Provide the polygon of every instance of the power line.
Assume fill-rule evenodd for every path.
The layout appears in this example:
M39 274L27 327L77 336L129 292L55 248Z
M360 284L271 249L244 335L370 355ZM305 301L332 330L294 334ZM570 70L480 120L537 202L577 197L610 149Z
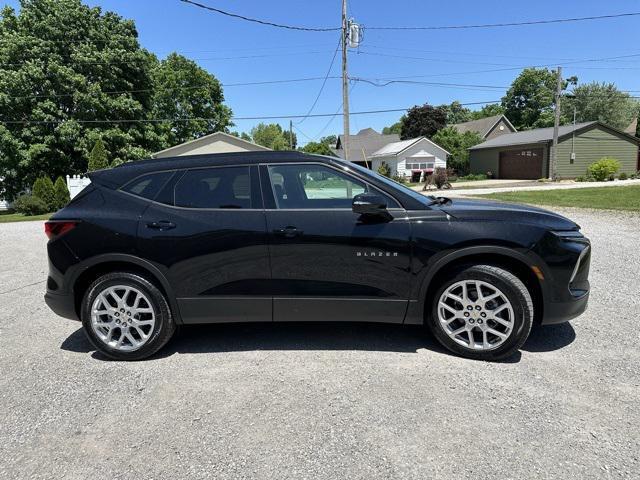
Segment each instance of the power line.
M0 123L7 124L58 124L68 122L95 124L104 123L169 123L195 121L218 121L219 119L215 118L193 117L192 118L162 119L116 119L94 120L78 120L74 119L54 120L0 120ZM261 116L231 117L231 120L260 120L291 119L309 117L319 118L326 117L334 117L343 114L339 113L308 114L293 114ZM360 115L397 112L406 111L411 107L373 110L351 112L351 115ZM462 106L481 105L501 102L501 100L493 100L491 101L482 101L461 103Z
M332 70L339 48L340 50L342 40L340 37L338 43L332 57L330 64L319 91L313 103L307 113L307 114L311 114L317 103L323 91ZM299 125L305 121L307 117L304 117L299 121L295 124Z
M339 31L340 27L334 28L302 27L276 23L268 21L252 18L229 12L209 6L190 0L180 0L181 2L193 5L200 8L234 18L246 21L279 28L301 31L320 32Z
M45 98L72 97L77 94L88 95L114 95L132 93L139 93L152 92L160 90L168 90L172 91L187 90L194 90L208 88L208 85L201 85L199 86L186 86L158 89L138 89L113 91L85 92L81 92L58 94L40 94L25 96L8 96L4 97L0 93L0 98L20 100L24 99ZM339 76L330 76L328 77L311 77L292 79L273 80L235 83L225 83L220 85L225 88L243 86L253 86L277 84L294 83L322 80L326 78L333 79L339 79Z
M588 21L626 17L639 16L640 12L629 12L627 13L581 17L541 20L517 22L496 23L488 24L455 25L439 26L398 26L366 27L370 30L438 30L461 29L496 28L502 27L525 26L531 25L550 24Z
M331 52L327 50L323 50L319 51L287 52L282 53L278 53L251 55L219 57L209 57L193 58L188 60L194 61L235 60L263 58L289 56L293 56L315 54L319 54ZM88 61L66 60L60 63L66 64L87 65L123 65L143 63L148 62L149 58L143 58L143 59L108 61L101 62L97 61ZM9 63L0 63L0 67L11 66L20 66L31 62L46 61L46 59L30 59L21 62Z

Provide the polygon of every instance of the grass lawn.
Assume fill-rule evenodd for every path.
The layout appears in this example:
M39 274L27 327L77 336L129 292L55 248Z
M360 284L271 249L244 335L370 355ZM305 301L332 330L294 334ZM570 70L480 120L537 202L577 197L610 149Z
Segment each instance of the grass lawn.
M587 208L621 210L640 211L640 185L630 185L632 186L609 187L554 190L513 192L498 193L483 195L475 195L478 197L513 202L552 206Z
M25 221L47 220L53 214L51 213L41 215L31 216L26 216L22 214L16 213L0 213L0 223L16 222Z

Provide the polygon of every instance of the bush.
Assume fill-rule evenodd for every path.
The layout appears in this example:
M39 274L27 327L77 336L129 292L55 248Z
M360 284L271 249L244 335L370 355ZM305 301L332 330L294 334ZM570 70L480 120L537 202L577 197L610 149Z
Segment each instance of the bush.
M44 214L50 212L47 206L43 200L33 195L21 195L14 201L12 206L15 211L23 214L27 216L39 215Z
M485 180L488 178L486 174L470 174L463 176L459 176L457 179L461 181L474 181Z
M400 175L394 175L390 178L395 181L402 184L406 184L407 183L407 179L404 176Z
M426 190L433 185L439 190L443 188L451 188L451 185L449 181L449 176L454 174L452 169L436 168L433 174L427 177L427 179L423 188L423 191Z
M104 144L101 138L98 138L93 147L89 155L88 162L88 171L93 171L108 168L109 166L108 155Z
M54 185L55 210L58 210L64 207L70 200L70 195L65 181L62 177L58 177Z
M378 173L386 177L391 177L391 169L389 165L385 162L383 161L378 169Z
M48 209L47 211L52 211L56 210L56 206L54 186L52 180L48 177L41 177L36 180L32 188L32 195L42 200Z
M587 180L585 176L579 176L575 178L575 181L578 182L583 182L587 181Z
M627 180L628 178L627 174L624 172L620 173L620 174L618 178L620 180Z
M620 168L620 162L613 158L608 157L604 157L599 160L591 164L588 168L588 174L593 177L597 181L605 181L613 176Z

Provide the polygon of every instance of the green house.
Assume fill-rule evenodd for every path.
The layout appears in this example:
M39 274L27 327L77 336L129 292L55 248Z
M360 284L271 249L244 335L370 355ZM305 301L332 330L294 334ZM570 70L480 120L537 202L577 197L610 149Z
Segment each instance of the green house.
M559 132L557 159L557 174L559 178L574 178L585 174L589 165L603 157L613 157L621 163L620 173L630 174L640 170L638 150L640 139L595 121L573 125L561 126ZM491 172L494 178L517 179L536 179L549 177L549 165L550 151L553 139L553 128L543 128L502 135L470 148L470 173L484 173Z

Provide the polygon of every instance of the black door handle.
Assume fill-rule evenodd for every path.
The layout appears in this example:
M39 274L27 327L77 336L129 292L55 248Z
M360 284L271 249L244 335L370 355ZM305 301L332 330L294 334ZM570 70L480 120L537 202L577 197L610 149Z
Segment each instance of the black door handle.
M283 236L287 238L293 238L297 236L303 235L303 231L296 228L297 227L291 226L286 226L288 227L273 230L273 233L279 236Z
M146 224L147 228L158 230L169 230L175 228L176 226L177 225L172 222L164 220L159 221L155 222L150 222Z

